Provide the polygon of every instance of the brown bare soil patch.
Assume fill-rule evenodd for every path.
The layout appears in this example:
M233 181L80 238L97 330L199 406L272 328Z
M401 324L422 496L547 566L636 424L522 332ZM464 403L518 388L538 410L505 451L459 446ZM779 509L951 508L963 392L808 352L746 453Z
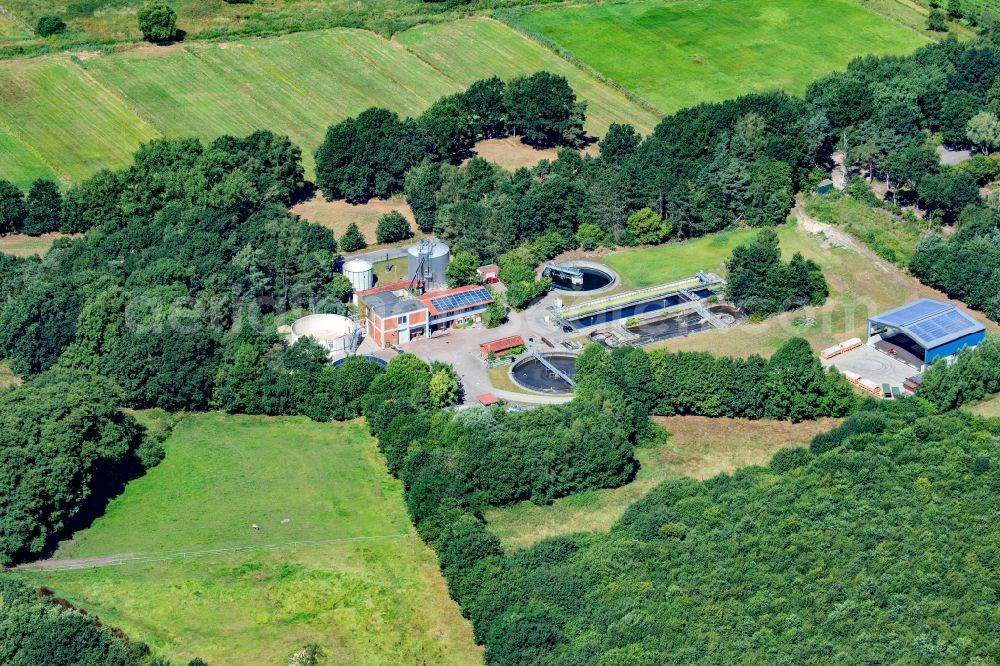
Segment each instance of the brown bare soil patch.
M29 236L22 234L8 234L0 237L0 253L21 257L26 257L34 255L43 255L57 239L65 237L79 237L79 234L71 235L56 233L50 233L39 236Z
M481 141L473 147L473 152L479 157L496 164L509 171L513 171L519 168L530 168L535 166L544 159L551 161L557 159L558 149L537 149L521 142L519 138L509 137L501 139L493 139ZM598 152L598 147L596 143L587 147L582 153L596 156Z
M411 223L411 231L418 233L412 212L405 200L400 197L387 200L373 199L365 204L351 204L344 201L327 201L318 193L314 198L291 207L292 212L311 222L327 227L339 238L352 222L356 224L370 246L376 243L375 233L378 221L385 214L394 211L402 213Z

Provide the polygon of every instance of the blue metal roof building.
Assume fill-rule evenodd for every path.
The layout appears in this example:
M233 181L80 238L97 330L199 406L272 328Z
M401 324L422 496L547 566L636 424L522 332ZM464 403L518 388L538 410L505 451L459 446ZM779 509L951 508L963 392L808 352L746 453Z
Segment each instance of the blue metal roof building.
M952 355L965 346L973 347L985 338L985 325L950 303L924 298L872 317L868 321L869 342L873 336L888 344L895 344L927 365L938 358Z

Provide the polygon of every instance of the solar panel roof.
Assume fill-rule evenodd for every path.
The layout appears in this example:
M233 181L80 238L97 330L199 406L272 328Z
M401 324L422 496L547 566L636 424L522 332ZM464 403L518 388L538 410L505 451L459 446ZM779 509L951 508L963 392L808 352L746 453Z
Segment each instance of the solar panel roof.
M429 299L432 305L438 312L448 311L480 304L491 300L491 297L487 289L480 289L472 290L433 298Z
M896 327L911 323L937 313L955 308L949 303L924 298L886 312L872 318L882 324Z
M985 326L969 315L952 304L929 299L920 300L871 318L872 323L899 329L926 349L938 347L970 334L985 330Z

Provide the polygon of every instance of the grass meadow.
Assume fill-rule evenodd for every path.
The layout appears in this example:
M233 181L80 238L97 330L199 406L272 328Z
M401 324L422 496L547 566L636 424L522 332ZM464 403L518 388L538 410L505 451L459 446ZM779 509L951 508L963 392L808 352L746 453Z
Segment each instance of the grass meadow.
M901 26L851 0L827 0L807 3L800 0L723 0L711 2L648 2L614 3L540 9L518 15L516 22L558 45L608 78L637 93L667 113L701 102L718 101L757 91L779 88L799 95L814 78L845 66L855 55L905 54L928 41L928 37Z
M474 80L497 74L509 78L547 68L566 74L581 97L590 103L587 131L600 135L612 121L631 122L648 132L657 116L627 100L625 96L501 23L483 19L449 24L449 33L426 27L400 34L395 42L363 30L335 29L227 43L197 43L142 47L114 54L56 55L0 62L0 167L5 176L25 189L35 177L57 175L66 185L83 179L100 169L125 166L140 143L161 136L197 136L207 140L225 133L243 135L262 128L289 135L302 149L308 176L312 173L313 155L329 125L372 106L386 106L403 115L417 115L439 97L459 91ZM439 59L439 48L457 49L467 57Z
M119 558L132 559L117 565L64 570L21 570L32 584L44 585L174 659L189 659L200 654L208 663L283 664L291 652L309 642L318 642L334 663L470 663L481 659L469 628L450 599L433 555L412 530L402 502L400 483L390 477L362 422L319 424L306 419L235 416L211 413L183 418L165 443L166 458L145 476L131 483L94 524L63 545L48 566L95 565Z
M917 245L928 229L926 225L894 217L885 211L867 206L848 196L832 192L822 196L808 196L803 199L803 206L808 215L825 223L839 226L864 243L883 258L899 265L906 266L916 250Z
M21 383L20 377L14 373L6 363L0 360L0 390L6 389L17 385Z
M970 411L980 416L994 418L1000 418L1000 393L988 399L984 400L973 406L966 408Z
M621 488L589 491L559 499L549 506L537 506L529 502L491 510L485 514L491 530L501 538L505 549L527 547L544 538L575 532L607 530L619 519L627 508L661 482L680 476L705 479L751 465L766 464L779 449L807 444L815 434L831 429L839 420L829 419L793 424L789 422L688 416L655 418L671 434L666 442L654 447L637 449L636 456L641 466L636 478Z

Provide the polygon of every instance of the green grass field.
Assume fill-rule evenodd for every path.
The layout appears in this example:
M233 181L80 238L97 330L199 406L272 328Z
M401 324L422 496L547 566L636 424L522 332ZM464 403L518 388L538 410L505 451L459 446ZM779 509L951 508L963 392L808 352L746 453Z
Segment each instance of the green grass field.
M907 266L921 238L927 233L927 229L918 223L896 218L884 211L867 206L852 198L836 193L830 193L823 196L810 196L804 198L803 205L807 214L820 221L842 227L852 235L864 243L883 258L901 266Z
M200 414L182 420L167 441L164 461L111 502L105 515L59 550L52 565L96 564L119 558L139 558L119 565L70 570L21 570L32 583L45 585L171 657L186 660L198 654L213 664L284 664L291 652L309 642L319 642L334 663L471 663L482 659L438 572L434 557L413 532L402 503L400 484L386 473L380 456L361 422L322 425L303 418L271 418ZM203 552L250 547L236 552Z
M502 24L494 21L477 20L452 24L460 49L478 56L461 59L461 67L437 69L435 50L451 33L440 34L427 27L400 35L401 42L411 42L413 51L364 30L335 29L230 43L197 43L160 47L149 46L109 55L93 54L82 59L61 55L0 62L0 166L5 176L26 188L35 177L56 173L66 183L76 182L102 168L117 168L127 164L140 143L158 136L198 136L208 140L223 133L245 134L262 128L289 135L302 149L307 172L310 176L313 156L329 125L372 106L386 106L404 115L417 115L436 99L496 73L509 78L547 68L566 73L582 98L592 103L587 129L600 135L612 121L631 121L648 131L656 118L618 92ZM500 52L508 52L508 61L497 59Z
M609 78L644 97L668 113L700 102L717 101L752 92L778 88L801 94L810 80L846 65L853 57L865 54L904 54L927 42L927 38L886 19L850 0L826 0L817 3L798 0L721 0L710 2L614 3L530 11L517 19L520 24L552 41Z
M18 141L0 126L0 174L6 179L26 186L37 178L56 179L56 174L22 143Z
M643 133L648 133L660 119L658 115L631 101L624 95L567 62L546 48L524 37L502 23L487 19L470 19L448 23L418 27L396 35L395 40L406 47L449 77L466 85L487 75L496 75L506 79L545 69L562 75L568 79L579 97L588 101L586 130L591 134L602 135L612 122L630 122Z
M119 98L88 77L85 72L67 58L56 57L3 62L0 68L0 125L30 150L28 160L40 161L66 181L78 180L102 168L113 168L127 165L139 143L158 136L156 130L136 114Z
M584 492L556 500L552 505L538 506L528 502L488 511L486 515L491 531L498 535L506 548L526 547L544 538L575 532L607 530L619 519L627 508L664 480L681 476L705 479L751 465L767 463L776 451L787 447L807 444L816 433L831 429L839 421L831 419L793 424L787 422L681 416L656 419L671 435L667 442L655 447L638 449L636 454L641 466L636 478L630 483L619 488Z
M713 271L724 275L723 264L734 248L747 242L757 233L753 230L739 230L710 235L684 242L617 252L603 257L602 261L615 270L628 285L634 288L643 288L691 277L699 271Z

